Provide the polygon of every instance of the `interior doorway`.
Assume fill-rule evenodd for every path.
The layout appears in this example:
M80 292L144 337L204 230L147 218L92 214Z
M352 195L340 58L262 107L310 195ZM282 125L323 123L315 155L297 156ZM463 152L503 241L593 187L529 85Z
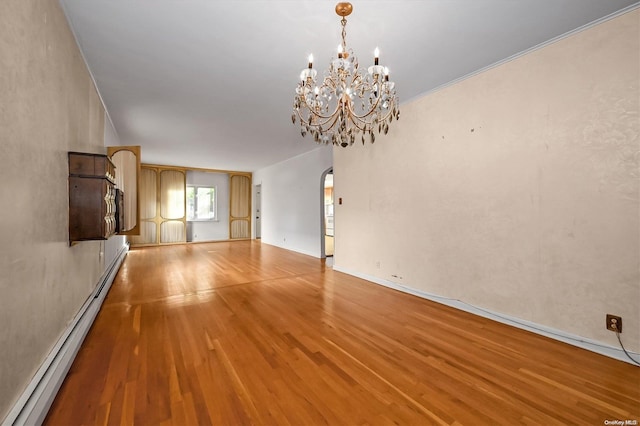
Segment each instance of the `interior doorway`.
M334 182L333 169L331 168L323 173L322 182L322 236L322 240L321 245L323 258L329 257L333 257L334 253Z
M261 184L257 184L259 185L255 185L255 239L261 239Z

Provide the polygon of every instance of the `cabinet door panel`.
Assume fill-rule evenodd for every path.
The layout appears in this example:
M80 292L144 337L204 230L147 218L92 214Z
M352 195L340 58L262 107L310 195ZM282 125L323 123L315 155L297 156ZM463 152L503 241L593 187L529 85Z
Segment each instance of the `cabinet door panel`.
M251 180L250 176L237 174L230 177L230 239L249 238L251 233L250 228L251 220L250 216L251 206Z
M164 170L160 172L160 193L161 217L164 219L183 219L185 216L185 173L181 171L169 170Z
M69 179L69 200L70 204L69 215L69 241L76 241L98 239L106 239L115 232L115 189L113 184L105 179L76 177L72 176Z
M140 217L144 220L152 220L156 215L157 193L157 175L155 170L143 168L141 171L140 188L140 201L141 211Z
M184 222L180 221L170 220L162 223L160 227L160 243L172 243L185 242L186 236L185 230L185 226Z

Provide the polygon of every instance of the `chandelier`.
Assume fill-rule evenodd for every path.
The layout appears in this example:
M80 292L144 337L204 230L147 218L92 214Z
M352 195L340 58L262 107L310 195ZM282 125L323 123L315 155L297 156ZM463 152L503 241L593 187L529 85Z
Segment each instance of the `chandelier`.
M317 81L317 72L313 67L313 56L309 54L308 67L302 70L294 99L292 119L294 125L299 119L301 135L305 137L309 133L317 143L338 145L344 147L351 145L357 140L375 142L375 134L387 133L393 119L399 119L398 101L393 82L389 80L389 69L379 65L379 49L375 48L373 65L368 67L367 72L363 74L358 69L358 61L352 50L347 48L346 39L346 16L350 15L353 9L352 5L346 1L336 4L335 12L341 17L342 40L338 48L337 58L332 60L329 67L321 81Z

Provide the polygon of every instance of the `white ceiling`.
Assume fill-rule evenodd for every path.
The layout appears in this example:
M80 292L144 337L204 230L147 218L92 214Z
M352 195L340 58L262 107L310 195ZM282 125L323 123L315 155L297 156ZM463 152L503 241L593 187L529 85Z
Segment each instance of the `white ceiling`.
M316 148L309 137L303 139L290 119L294 93L300 70L306 66L308 53L314 53L316 69L325 70L340 41L340 19L334 12L335 0L268 0L205 1L183 0L60 0L99 90L122 144L142 146L142 161L149 163L232 170L253 171ZM380 48L380 63L390 68L401 102L417 97L433 89L639 2L629 0L353 0L354 10L347 23L347 45L353 48L363 66L370 64L375 46Z

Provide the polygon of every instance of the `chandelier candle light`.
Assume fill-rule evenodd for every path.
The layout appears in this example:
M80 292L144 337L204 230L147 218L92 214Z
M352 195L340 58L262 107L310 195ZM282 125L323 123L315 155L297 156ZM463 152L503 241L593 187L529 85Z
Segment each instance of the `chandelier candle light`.
M389 80L389 69L379 65L379 51L376 47L374 54L374 63L364 75L358 71L358 61L352 50L346 47L346 16L350 15L353 9L351 3L341 2L336 5L335 11L341 17L342 33L342 41L338 48L337 58L332 60L329 69L320 83L316 80L317 72L313 67L313 56L309 55L307 68L302 70L294 99L292 119L294 124L299 120L303 138L308 132L317 143L338 145L344 147L351 145L358 139L364 144L367 138L372 144L375 140L375 133L387 133L393 119L399 119L398 101L393 82Z

